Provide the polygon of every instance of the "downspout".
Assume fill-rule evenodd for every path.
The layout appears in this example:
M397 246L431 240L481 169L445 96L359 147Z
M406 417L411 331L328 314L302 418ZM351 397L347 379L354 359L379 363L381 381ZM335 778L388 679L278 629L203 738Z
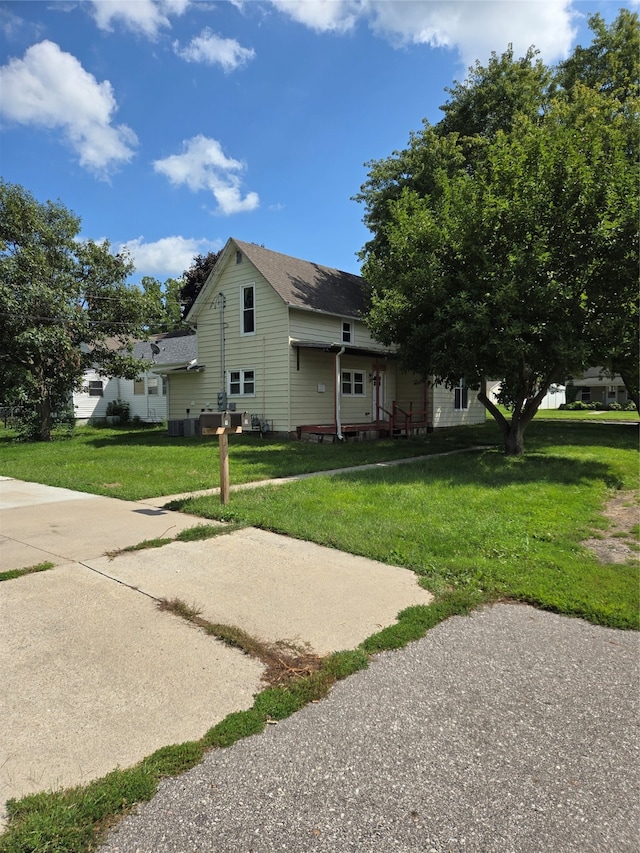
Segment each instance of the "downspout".
M224 316L225 312L226 300L224 293L219 292L212 301L210 308L219 309L220 313L220 362L221 378L220 389L226 392L226 377L225 373L226 369L225 358L225 320Z
M336 353L335 360L335 375L334 379L335 391L335 415L336 437L341 442L344 438L342 431L340 401L341 373L340 356L345 353L345 348L343 345L340 350Z

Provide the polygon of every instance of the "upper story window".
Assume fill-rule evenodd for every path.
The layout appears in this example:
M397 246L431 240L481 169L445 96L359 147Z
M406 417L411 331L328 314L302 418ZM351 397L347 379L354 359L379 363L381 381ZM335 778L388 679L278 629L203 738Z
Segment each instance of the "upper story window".
M247 335L250 334L255 334L256 327L255 310L255 285L247 285L241 287L241 334Z
M454 389L454 410L465 410L469 408L468 397L468 390L464 378L461 378L458 384Z
M342 321L342 332L341 339L342 343L349 344L353 343L353 323L348 321Z

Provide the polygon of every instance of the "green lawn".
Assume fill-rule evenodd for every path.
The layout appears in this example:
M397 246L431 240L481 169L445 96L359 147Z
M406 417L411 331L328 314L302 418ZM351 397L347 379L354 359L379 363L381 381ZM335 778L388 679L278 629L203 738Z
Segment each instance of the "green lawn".
M511 597L566 614L579 615L597 623L623 628L638 627L640 607L637 560L624 565L601 564L580 543L592 531L607 528L601 513L606 498L616 489L638 489L638 428L619 424L533 423L528 433L528 452L523 458L506 458L498 449L430 459L408 465L312 479L281 486L271 486L235 494L224 508L217 498L198 498L179 504L185 510L209 518L246 523L412 569L421 576L421 583L438 594L452 588L495 597Z
M46 443L25 443L16 441L8 431L0 432L0 475L93 493L134 500L155 496L176 494L219 486L218 442L216 438L171 438L163 427L149 429L80 427L73 436ZM417 439L351 442L341 444L286 441L254 435L231 436L229 442L230 476L232 484L426 454L473 445L500 442L500 435L492 422L481 426L440 431Z
M182 508L206 517L249 523L407 567L419 574L421 583L436 593L434 604L405 609L396 623L367 639L358 649L329 656L320 671L289 685L261 691L250 709L231 714L197 741L165 747L132 768L114 772L82 788L33 795L9 803L10 826L0 838L1 853L31 853L35 851L90 853L107 825L138 802L152 798L162 777L181 773L200 761L207 749L229 745L323 696L334 681L366 666L370 654L420 638L431 626L484 600L509 597L613 627L638 628L640 604L637 560L623 565L601 565L580 543L590 530L607 531L601 511L608 496L623 488L637 507L639 478L637 426L563 419L558 422L539 420L527 430L525 457L506 458L494 448L438 458L437 451L499 444L499 433L490 421L483 427L445 431L421 440L320 446L244 437L231 439L231 472L235 482L430 453L432 457L415 463L311 479L234 493L226 508L215 498L188 500ZM217 483L215 444L195 439L169 439L159 431L85 430L69 440L45 445L22 445L0 437L0 474L128 497L184 491Z

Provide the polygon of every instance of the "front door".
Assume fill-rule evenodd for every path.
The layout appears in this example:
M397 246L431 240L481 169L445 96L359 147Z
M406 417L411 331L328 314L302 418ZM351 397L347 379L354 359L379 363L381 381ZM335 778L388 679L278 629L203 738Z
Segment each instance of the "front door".
M385 372L374 369L372 376L372 423L380 420L384 420L388 417L385 412Z

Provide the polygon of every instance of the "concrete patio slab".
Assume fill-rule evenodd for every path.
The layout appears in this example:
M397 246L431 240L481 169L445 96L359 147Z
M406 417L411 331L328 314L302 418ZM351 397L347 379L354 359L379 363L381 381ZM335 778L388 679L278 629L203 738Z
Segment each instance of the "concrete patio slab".
M127 553L110 560L105 557L87 562L91 567L157 598L179 598L188 604L198 606L208 621L237 625L252 634L268 641L285 640L307 643L319 654L354 647L382 627L394 623L399 611L413 604L430 604L433 596L419 586L413 572L303 541L252 528L247 528L204 541L188 543L174 542L160 549Z
M0 720L0 826L3 801L30 793L85 783L116 768L130 766L160 747L198 738L229 713L249 707L262 685L263 666L175 616L157 609L157 599L175 597L201 608L206 619L237 626L264 640L295 640L321 653L353 647L382 627L394 623L399 611L410 604L430 602L412 572L251 528L199 542L177 543L109 558L104 553L155 538L168 537L203 520L156 507L0 478L0 570L23 568L49 559L55 568L0 583Z
M0 803L33 792L76 785L97 778L118 767L128 767L165 745L196 739L231 712L251 706L254 693L260 689L262 665L171 615L159 611L154 601L79 565L69 564L0 584L0 670L3 674L0 695Z

